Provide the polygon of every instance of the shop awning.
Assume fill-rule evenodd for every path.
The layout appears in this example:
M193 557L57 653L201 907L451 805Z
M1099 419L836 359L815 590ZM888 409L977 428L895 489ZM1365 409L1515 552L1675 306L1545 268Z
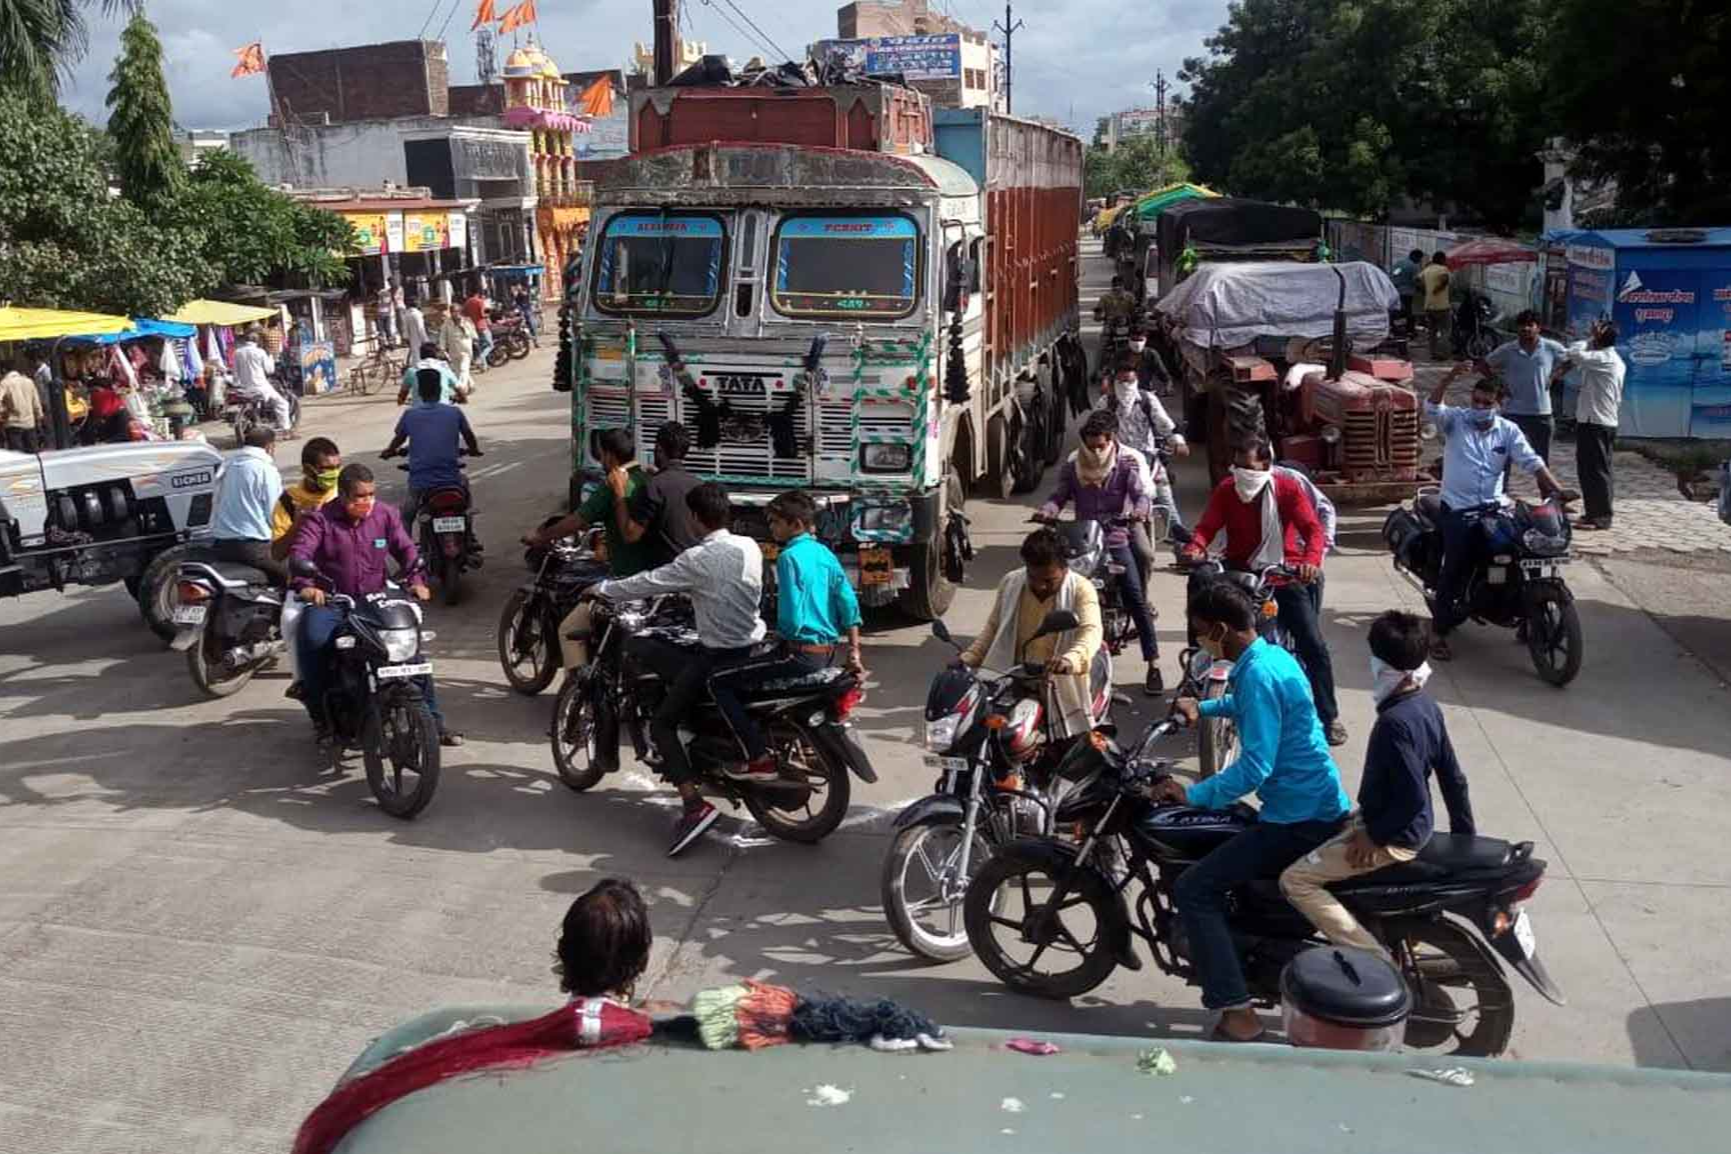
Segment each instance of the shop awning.
M133 318L132 327L124 331L85 335L74 338L81 343L90 343L104 345L151 337L174 338L190 338L196 334L196 326L191 324L168 322L145 318Z
M197 298L163 319L172 322L194 325L234 326L269 319L278 315L279 310Z
M47 340L71 336L119 332L131 328L133 324L131 318L103 314L5 306L0 306L0 342Z
M1474 265L1487 265L1513 263L1535 263L1537 259L1537 250L1513 240L1493 237L1479 237L1447 250L1446 257L1448 266L1454 270Z

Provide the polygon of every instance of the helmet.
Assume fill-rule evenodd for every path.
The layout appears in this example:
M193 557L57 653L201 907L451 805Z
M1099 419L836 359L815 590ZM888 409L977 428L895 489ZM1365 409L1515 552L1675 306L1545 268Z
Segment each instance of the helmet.
M1045 742L1042 727L1043 710L1038 698L1028 697L1020 700L1008 711L1004 725L999 731L999 739L1006 754L1012 761L1023 761L1033 756Z

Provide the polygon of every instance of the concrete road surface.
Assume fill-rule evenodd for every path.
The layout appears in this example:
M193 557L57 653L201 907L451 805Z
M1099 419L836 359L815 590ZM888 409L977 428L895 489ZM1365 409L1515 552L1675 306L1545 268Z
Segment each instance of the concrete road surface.
M469 413L489 455L472 471L488 561L462 606L429 608L442 701L469 744L449 753L437 800L412 824L376 810L356 765L326 773L281 672L262 677L230 700L205 701L118 589L39 595L0 604L0 1147L7 1152L274 1152L366 1041L400 1019L444 1002L558 1000L550 953L568 900L608 873L634 877L653 903L657 944L641 994L672 999L741 975L907 1000L946 1022L1037 1030L1193 1035L1206 1024L1193 991L1144 968L1067 1005L1009 996L974 963L920 966L896 947L877 906L888 817L931 785L914 743L927 681L946 653L926 632L889 615L871 623L872 692L858 719L882 780L856 790L846 828L815 849L769 842L739 813L677 861L664 858L671 798L635 767L578 796L559 784L546 749L552 694L528 700L505 689L493 647L498 610L523 573L517 535L560 504L567 483L566 398L548 390L552 352L485 376ZM1572 570L1589 646L1584 675L1564 692L1540 684L1510 634L1469 628L1436 680L1484 832L1537 841L1551 873L1532 906L1541 952L1571 1003L1554 1008L1517 982L1516 1056L1731 1069L1731 904L1721 816L1731 809L1731 700L1722 682L1591 566ZM1383 558L1376 511L1346 515L1339 554L1328 562L1327 621L1352 740L1339 759L1354 788L1372 715L1364 625L1380 609L1420 604ZM993 582L1013 565L1030 502L970 504L981 554L948 620L964 636L983 620ZM335 435L349 459L376 462L398 412L389 396L310 403L304 432ZM1180 578L1161 574L1155 588L1168 679L1182 638ZM1139 660L1123 660L1118 675L1146 721ZM1200 509L1201 466L1185 466L1185 511ZM1085 306L1105 280L1091 261ZM299 446L287 443L278 457L291 470Z

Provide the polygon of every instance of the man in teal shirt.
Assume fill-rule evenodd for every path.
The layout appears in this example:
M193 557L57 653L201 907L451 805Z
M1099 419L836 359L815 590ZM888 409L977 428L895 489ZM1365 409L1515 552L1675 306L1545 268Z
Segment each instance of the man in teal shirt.
M1261 804L1259 821L1191 867L1179 879L1173 892L1202 986L1204 1007L1222 1012L1212 1037L1225 1041L1253 1041L1262 1035L1225 916L1228 892L1254 879L1277 877L1287 866L1331 838L1351 809L1312 700L1309 679L1292 655L1258 636L1256 608L1238 587L1222 580L1200 588L1190 599L1190 624L1200 644L1216 657L1234 661L1225 697L1200 703L1184 697L1174 707L1189 722L1212 717L1230 717L1238 731L1239 755L1221 774L1187 787L1168 779L1156 787L1155 800L1220 810L1254 791Z
M739 780L772 780L779 775L775 757L769 753L762 728L743 706L743 697L753 688L771 681L807 676L831 664L845 634L848 647L846 669L859 679L865 676L860 647L860 612L855 592L834 553L811 534L817 517L817 504L805 492L794 490L777 495L767 506L770 531L781 549L776 564L777 628L782 644L779 652L765 658L734 665L713 673L709 682L715 700L745 749L748 760L728 773Z

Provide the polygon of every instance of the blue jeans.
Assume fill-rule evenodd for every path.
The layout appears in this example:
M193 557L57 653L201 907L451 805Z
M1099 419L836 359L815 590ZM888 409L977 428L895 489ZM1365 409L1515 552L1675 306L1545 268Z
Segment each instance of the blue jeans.
M1479 514L1475 511L1453 511L1444 506L1440 527L1443 543L1443 557L1432 611L1434 631L1439 638L1445 636L1465 620L1466 616L1459 605L1467 578L1474 562L1478 541Z
M709 686L718 708L740 742L749 758L754 760L767 754L767 742L762 728L747 710L742 698L756 687L775 680L804 677L826 667L828 662L816 655L792 649L785 650L760 660L731 665L717 670L709 676Z
M324 708L324 699L330 688L329 650L335 634L346 618L343 612L328 605L319 606L308 603L301 617L297 643L297 659L303 691L303 702L317 728L329 725ZM445 730L444 718L438 706L433 681L429 675L414 678L440 732Z
M1126 607L1137 627L1142 655L1147 662L1158 660L1158 641L1153 617L1144 594L1140 565L1130 545L1126 544L1109 548L1110 559L1125 570L1117 578L1119 590Z
M1201 982L1204 1007L1214 1010L1245 1009L1251 1001L1226 915L1226 898L1231 890L1256 879L1276 879L1285 868L1335 835L1341 823L1337 820L1284 824L1264 822L1253 825L1203 858L1178 879L1173 894L1189 940L1190 956Z

